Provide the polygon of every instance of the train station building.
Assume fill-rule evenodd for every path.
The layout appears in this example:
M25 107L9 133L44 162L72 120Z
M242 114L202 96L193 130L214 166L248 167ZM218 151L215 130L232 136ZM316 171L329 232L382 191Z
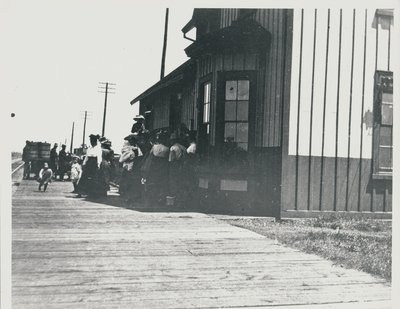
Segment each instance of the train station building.
M140 113L146 116L146 124L151 129L168 128L174 130L182 124L196 132L200 162L197 172L199 210L242 215L273 216L317 216L322 214L343 212L369 215L382 218L391 217L392 208L393 58L393 10L351 9L194 9L192 19L182 28L183 36L193 42L184 50L190 59L131 101L131 105L140 103Z

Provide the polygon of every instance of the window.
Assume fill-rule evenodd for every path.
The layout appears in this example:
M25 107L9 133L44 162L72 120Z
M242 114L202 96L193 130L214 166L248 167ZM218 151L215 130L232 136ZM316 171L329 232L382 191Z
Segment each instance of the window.
M210 142L211 118L211 109L212 87L211 82L207 81L201 84L200 92L201 91L199 110L199 138L198 142L199 146L199 153L204 155L208 154L209 150Z
M203 119L202 121L203 123L206 127L206 133L209 134L210 132L210 117L211 89L211 84L212 83L208 82L203 85Z
M243 150L248 150L249 113L249 100L250 80L227 80L225 84L224 113L224 144L240 148Z
M374 169L374 176L391 176L393 169L393 160L392 156L393 146L393 72L377 71L375 77L375 92L374 115L374 155L373 159Z

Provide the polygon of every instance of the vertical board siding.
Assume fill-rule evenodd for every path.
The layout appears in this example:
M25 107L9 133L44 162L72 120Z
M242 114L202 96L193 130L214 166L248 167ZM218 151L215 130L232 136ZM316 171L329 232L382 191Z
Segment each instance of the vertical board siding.
M268 146L272 146L273 144L274 125L275 105L275 101L274 96L275 98L276 76L276 67L278 47L277 46L278 41L277 30L277 23L276 19L277 17L276 10L272 10L271 26L270 31L274 34L272 40L270 58L270 65L269 69L271 70L270 90L268 96L267 104L269 105L269 112L267 115L266 122L268 126L268 130L267 143Z
M263 94L263 110L262 139L262 147L276 147L281 146L281 114L282 100L283 96L281 84L284 75L282 70L282 66L284 55L284 25L283 27L285 10L275 9L269 10L261 10L260 14L256 14L255 17L256 21L271 33L271 44L270 48L267 52L266 72L264 82L260 87L264 87L264 89L260 88Z
M376 56L376 30L371 26L375 15L375 10L367 9L367 23L365 64L365 74L364 78L365 82L364 93L364 117L369 114L373 114L373 99L374 83L374 79ZM362 158L371 158L372 154L372 128L368 129L367 126L369 124L364 122L363 129L363 141Z
M381 70L386 70L390 64L390 50L389 46L390 30L392 26L391 20L385 17L375 17L375 10L367 10L367 29L365 29L364 10L356 10L353 24L353 10L342 10L342 17L339 9L330 9L330 35L327 41L327 9L318 9L315 69L316 75L314 86L314 104L312 128L314 132L311 138L302 138L297 149L296 140L298 135L303 136L310 130L310 102L313 47L313 10L304 9L304 30L300 29L301 10L295 9L294 16L292 70L289 147L289 155L308 155L311 142L311 151L313 156L318 155L322 145L323 134L325 133L324 156L347 158L349 152L351 158L357 158L361 141L361 128L363 132L363 142L362 158L371 159L372 151L372 131L370 123L360 122L362 91L362 83L365 79L364 108L364 115L367 119L373 108L373 89L375 66ZM326 113L324 118L322 109L325 84L323 64L327 63ZM303 69L300 77L299 72L300 38L303 37L303 49L304 59L301 60ZM364 55L364 29L366 33L365 76L363 68ZM350 103L350 87L352 82L352 113L349 115ZM339 35L341 18L342 28L341 47L339 51ZM354 32L354 63L352 63L352 53L353 30ZM297 110L298 93L300 93L300 111ZM329 45L329 52L327 58L325 51L327 42ZM321 126L325 120L325 131ZM299 78L302 79L299 92ZM353 77L350 69L353 64ZM350 136L348 136L350 122Z
M217 82L218 72L217 72L215 67L220 66L223 71L223 68L223 57L214 60L213 63L213 71L211 85L211 116L210 114L211 123L210 142L212 146L215 146L216 142L216 122L217 116L216 118L217 104ZM217 64L220 60L222 63L221 63L217 65Z
M154 120L153 124L155 130L156 129L169 126L169 103L170 105L169 99L164 94L157 98L156 100L153 107L154 111Z
M391 40L392 19L385 17L375 17L375 10L360 10L318 9L314 43L313 14L311 10L303 10L304 18L302 25L301 18L302 10L294 10L293 25L292 66L288 131L288 151L284 153L283 170L282 209L300 210L353 211L391 211L392 207L390 182L376 182L371 179L372 169L372 125L368 118L373 113L374 69L387 70L391 65ZM286 197L293 190L294 196ZM314 82L311 75L315 71Z
M390 23L390 19L386 17L377 15L376 18L377 25L376 26L376 31L378 32L377 53L377 70L384 70L382 71L388 70L389 54L389 35Z
M182 92L182 117L181 122L187 126L187 128L191 129L191 122L193 118L193 123L194 123L197 113L195 110L194 89L194 85L190 85L185 87Z

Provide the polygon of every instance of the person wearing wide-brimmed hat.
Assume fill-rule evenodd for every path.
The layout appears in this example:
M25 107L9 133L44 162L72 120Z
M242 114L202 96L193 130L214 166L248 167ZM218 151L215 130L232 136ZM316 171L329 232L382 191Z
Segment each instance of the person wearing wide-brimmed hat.
M99 135L92 134L89 135L90 141L90 146L88 147L86 155L82 165L82 175L79 181L78 185L78 189L79 195L83 194L87 195L96 196L100 196L101 194L98 181L98 173L102 158L102 150L100 144L98 143Z
M43 191L44 193L46 190L48 185L51 181L53 173L51 169L49 167L48 163L44 163L44 165L42 169L40 170L39 174L38 183L39 181L39 186L38 190L41 191L42 186L44 186Z
M137 115L132 119L136 121L135 122L132 127L131 132L131 133L135 133L138 134L142 133L146 131L145 124L145 117L141 115Z

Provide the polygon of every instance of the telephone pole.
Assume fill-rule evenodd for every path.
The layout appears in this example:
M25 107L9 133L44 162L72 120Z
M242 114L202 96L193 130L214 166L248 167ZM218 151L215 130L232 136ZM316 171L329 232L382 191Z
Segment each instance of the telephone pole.
M91 113L87 111L84 111L84 119L83 132L83 136L82 149L84 149L85 145L86 125L87 119L91 119L87 117L90 117L91 115Z
M84 148L85 144L85 137L86 123L87 115L87 111L85 111L84 121L83 132L83 137L82 148Z
M73 121L72 130L71 137L70 150L71 155L73 152L73 146L74 130L74 123Z
M107 82L100 82L98 83L102 86L99 86L100 91L97 92L104 93L105 93L105 99L104 106L103 119L102 132L102 136L106 135L105 134L105 125L106 119L107 101L107 97L108 93L113 94L115 94L115 88L112 87L116 85L116 84L111 83Z
M165 72L166 49L167 47L167 40L168 26L168 22L169 8L166 8L165 21L164 34L164 38L162 55L161 64L161 69L160 78L161 80L164 76Z

